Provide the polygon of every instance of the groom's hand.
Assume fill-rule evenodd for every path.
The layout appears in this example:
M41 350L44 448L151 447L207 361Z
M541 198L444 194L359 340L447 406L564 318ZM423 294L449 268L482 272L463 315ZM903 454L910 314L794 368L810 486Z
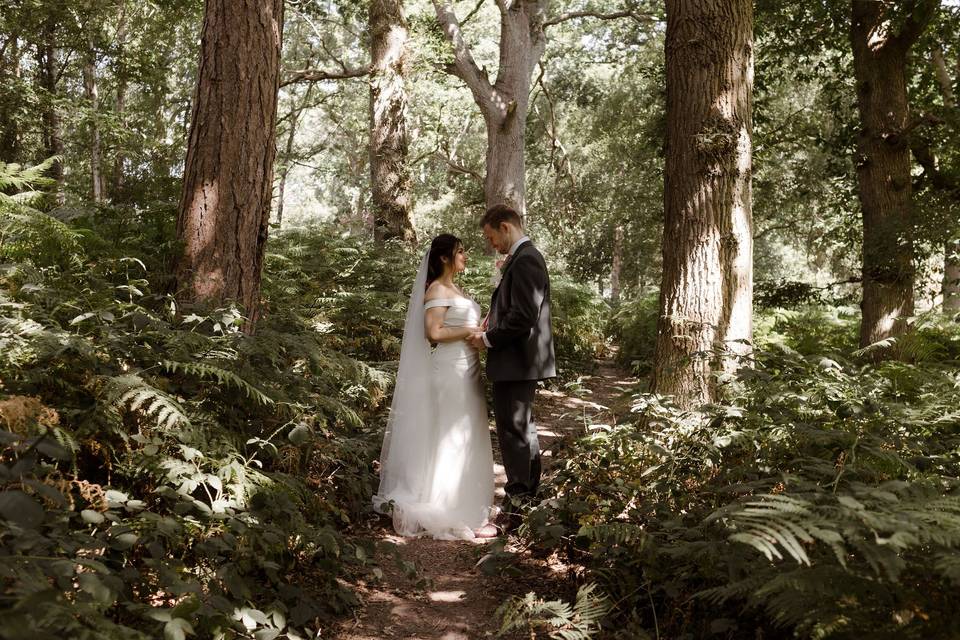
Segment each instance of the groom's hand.
M482 350L486 348L486 346L483 340L481 331L471 335L467 340L468 344L477 349Z

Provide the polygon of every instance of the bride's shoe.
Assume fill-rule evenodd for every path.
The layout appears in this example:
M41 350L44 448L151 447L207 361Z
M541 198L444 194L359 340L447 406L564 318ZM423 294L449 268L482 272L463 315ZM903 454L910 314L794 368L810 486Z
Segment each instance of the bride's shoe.
M499 529L494 524L488 523L473 531L474 536L479 539L489 539L498 537L500 533Z

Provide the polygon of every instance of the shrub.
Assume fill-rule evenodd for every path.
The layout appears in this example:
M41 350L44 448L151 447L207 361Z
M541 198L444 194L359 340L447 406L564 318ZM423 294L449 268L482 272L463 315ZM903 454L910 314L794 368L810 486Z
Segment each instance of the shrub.
M366 555L340 533L367 512L375 478L371 463L381 443L378 430L367 423L380 412L391 375L362 361L397 352L397 306L380 304L399 292L364 298L404 255L395 251L379 260L361 253L353 269L321 268L323 256L350 255L357 247L329 232L317 232L306 251L295 233L272 244L263 287L268 304L255 337L240 334L241 315L231 307L183 314L170 294L166 268L175 252L169 224L152 224L168 210L101 209L95 217L78 216L72 223L36 225L8 213L19 205L0 202L5 264L0 279L0 638L57 634L72 638L223 637L311 637L319 621L342 613L357 602L341 580L349 572L365 570ZM57 234L74 239L54 253L42 249Z
M602 356L607 348L606 334L607 317L609 310L607 303L590 287L585 286L561 274L551 274L551 309L553 316L553 330L558 367L562 376L584 371L593 367L594 360Z
M701 412L684 412L655 395L636 396L633 422L600 427L572 444L561 467L548 479L544 500L528 517L529 533L537 544L556 549L588 567L589 575L617 606L606 623L623 637L642 637L656 627L662 637L685 638L745 636L823 638L897 637L902 638L953 637L960 625L950 600L960 578L957 560L960 543L960 379L954 362L897 363L863 367L842 359L804 355L782 345L758 354L757 368L741 371L742 395Z
M651 370L657 334L657 324L659 312L659 301L657 295L646 295L623 302L612 317L610 324L610 332L614 337L614 341L619 345L618 362L623 366L629 367L636 376L647 375Z

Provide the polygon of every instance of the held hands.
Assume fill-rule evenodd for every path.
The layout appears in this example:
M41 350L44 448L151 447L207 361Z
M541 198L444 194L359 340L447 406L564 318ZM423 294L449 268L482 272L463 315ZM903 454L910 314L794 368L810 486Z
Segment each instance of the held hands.
M466 338L466 342L471 346L479 350L483 350L486 349L486 345L483 340L482 335L484 329L481 325L481 327L477 327L476 331Z

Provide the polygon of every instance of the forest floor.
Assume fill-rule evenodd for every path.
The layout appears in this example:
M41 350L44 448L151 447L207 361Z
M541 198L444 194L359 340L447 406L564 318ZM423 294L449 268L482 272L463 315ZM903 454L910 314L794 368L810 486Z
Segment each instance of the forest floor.
M337 640L470 640L495 637L500 627L495 611L509 597L535 591L539 597L572 599L576 590L575 575L577 568L565 564L555 556L543 557L523 547L516 538L478 541L440 541L427 538L402 538L393 534L386 518L371 523L371 529L357 534L377 541L376 561L383 577L375 582L360 582L358 595L363 603L353 618L343 622L328 636ZM629 411L629 392L638 382L616 366L612 359L597 360L594 373L582 377L579 385L539 390L533 414L537 424L545 472L562 461L564 439L584 433L588 424L613 424ZM489 575L477 568L478 561L491 551L498 551L502 543L507 561L499 575ZM495 463L497 498L502 498L505 479L502 465ZM491 425L495 461L499 459L495 431ZM525 632L504 638L529 638L531 634Z

